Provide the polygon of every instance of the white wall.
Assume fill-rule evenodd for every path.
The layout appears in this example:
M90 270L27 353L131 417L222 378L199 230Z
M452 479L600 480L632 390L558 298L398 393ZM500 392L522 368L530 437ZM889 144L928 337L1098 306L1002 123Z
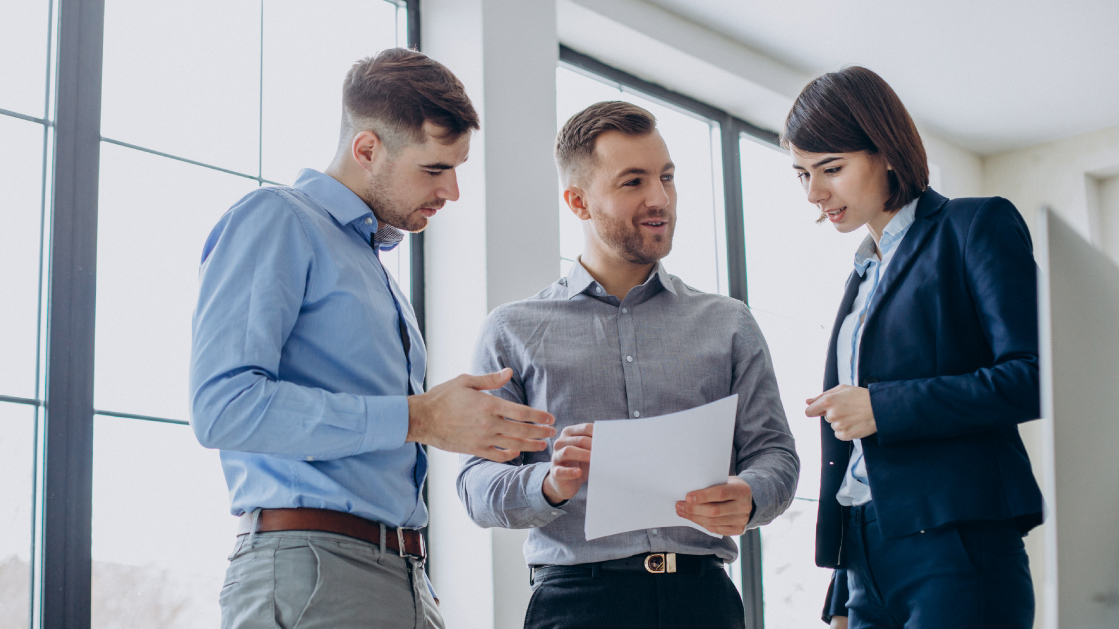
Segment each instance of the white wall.
M1119 173L1119 127L1112 127L1014 151L989 156L984 159L983 194L1003 196L1014 202L1032 228L1035 227L1037 210L1043 205L1049 205L1091 243L1100 243L1099 215L1089 202L1090 193L1089 176L1097 180L1106 180Z

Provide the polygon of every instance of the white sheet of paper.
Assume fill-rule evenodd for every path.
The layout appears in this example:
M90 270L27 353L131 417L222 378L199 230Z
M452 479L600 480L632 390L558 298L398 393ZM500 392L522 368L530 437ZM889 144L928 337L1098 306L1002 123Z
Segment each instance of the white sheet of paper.
M594 426L586 508L585 535L587 540L630 531L660 527L687 526L717 537L696 524L677 515L674 506L691 491L725 483L730 472L737 399L735 395L688 410L657 417L596 422Z

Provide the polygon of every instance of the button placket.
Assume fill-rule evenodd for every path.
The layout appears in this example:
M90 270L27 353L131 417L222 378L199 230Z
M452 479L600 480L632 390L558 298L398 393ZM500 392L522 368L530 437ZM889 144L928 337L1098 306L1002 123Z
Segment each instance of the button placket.
M618 324L619 356L625 378L628 413L631 418L638 418L642 416L644 402L641 381L639 363L636 359L638 355L636 344L636 338L634 321L628 307L619 306L619 314L616 318Z

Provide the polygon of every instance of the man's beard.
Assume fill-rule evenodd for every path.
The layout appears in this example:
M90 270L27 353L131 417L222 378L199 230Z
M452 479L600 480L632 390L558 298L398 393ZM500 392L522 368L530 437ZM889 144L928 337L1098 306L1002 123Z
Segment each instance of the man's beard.
M641 218L642 221L656 218L668 222L666 233L654 235L651 242L647 242L642 233L640 228L629 222L614 220L599 215L594 221L599 235L607 245L631 263L640 265L653 264L668 255L671 250L674 231L674 221L670 219L666 212L650 214Z
M366 190L365 198L363 199L379 222L407 232L419 232L426 228L428 219L414 208L410 208L392 196L392 181L395 168L391 163L381 174L373 177Z

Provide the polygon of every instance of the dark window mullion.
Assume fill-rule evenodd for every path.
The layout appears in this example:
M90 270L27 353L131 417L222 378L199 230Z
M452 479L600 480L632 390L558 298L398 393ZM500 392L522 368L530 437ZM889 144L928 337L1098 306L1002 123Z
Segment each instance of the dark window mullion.
M91 621L91 538L93 450L93 389L98 188L104 18L105 0L60 0L53 194L45 400L46 408L44 479L41 617L43 629L88 629Z

